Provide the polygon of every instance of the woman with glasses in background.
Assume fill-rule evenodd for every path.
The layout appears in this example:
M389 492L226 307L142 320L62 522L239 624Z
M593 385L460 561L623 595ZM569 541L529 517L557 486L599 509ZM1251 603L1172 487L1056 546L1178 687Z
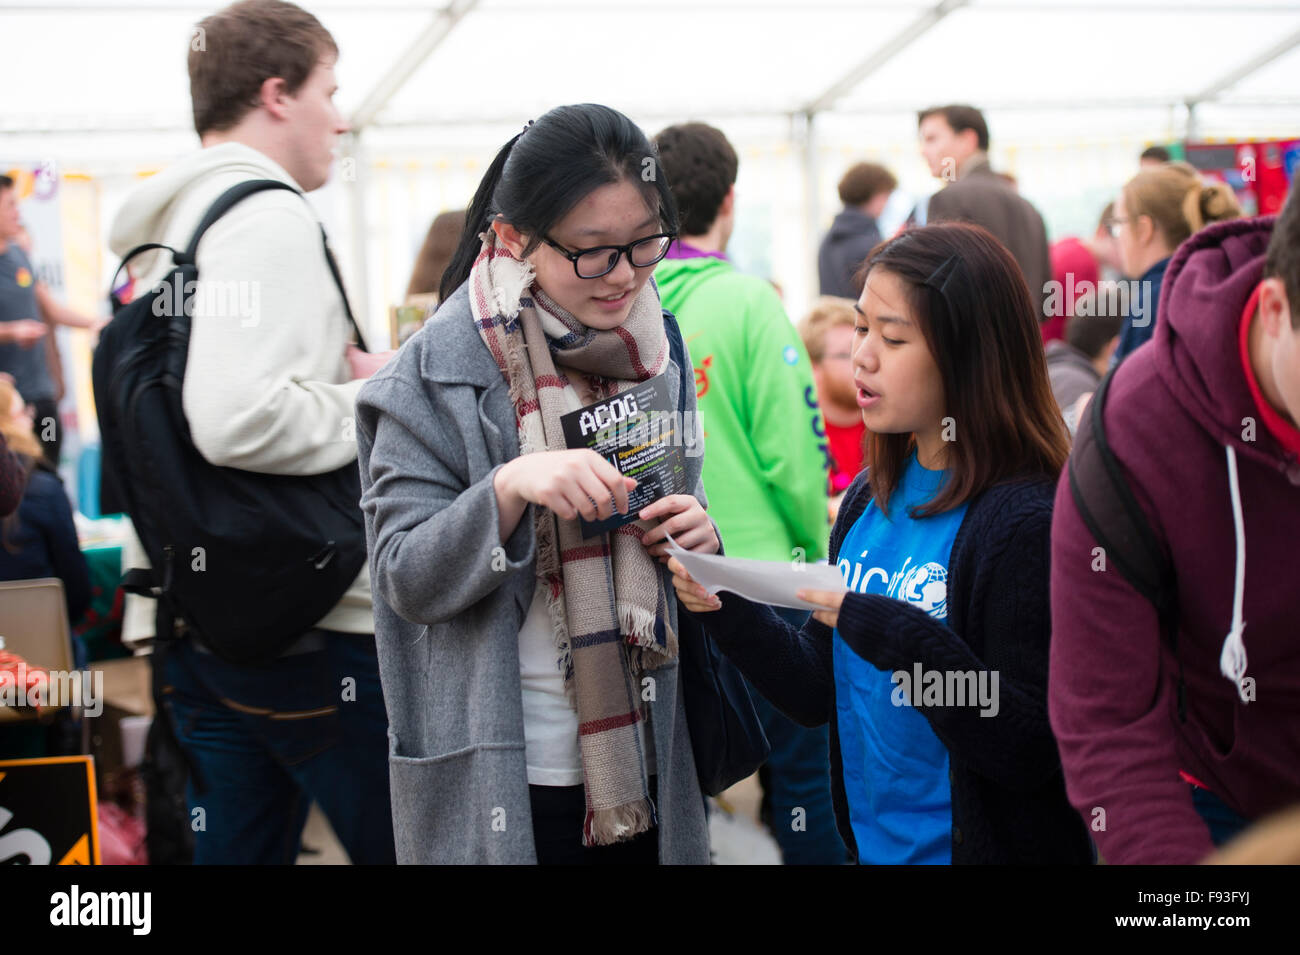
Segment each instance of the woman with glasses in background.
M1142 171L1125 185L1115 202L1109 228L1118 245L1122 272L1129 278L1126 314L1110 367L1115 366L1134 350L1151 338L1156 324L1160 291L1165 270L1174 252L1184 240L1211 223L1241 217L1242 211L1230 187L1223 182L1203 183L1195 169L1187 163L1177 162Z
M615 530L585 538L579 523L628 513L634 481L592 450L567 450L560 417L660 375L676 412L695 418L694 372L650 278L677 231L677 211L651 142L626 116L603 106L589 104L554 108L502 147L478 188L455 255L442 280L440 308L359 395L357 430L381 672L390 721L390 762L398 861L449 863L709 863L707 824L687 729L677 663L677 602L663 561L667 533L688 549L714 554L721 544L706 513L699 454L686 453L685 493L662 496Z

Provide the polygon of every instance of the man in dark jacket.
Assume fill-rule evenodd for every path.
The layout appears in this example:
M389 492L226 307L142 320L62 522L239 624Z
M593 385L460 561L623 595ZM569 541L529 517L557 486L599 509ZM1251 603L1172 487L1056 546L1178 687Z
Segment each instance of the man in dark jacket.
M924 222L967 221L984 227L1006 246L1021 267L1035 303L1041 305L1052 274L1045 224L1035 207L1018 194L1013 185L991 169L988 158L989 136L987 125L979 110L966 105L950 105L921 110L918 120L922 152L933 175L945 181L946 186L929 199ZM1040 322L1044 313L1039 307Z
M855 299L862 293L862 283L853 279L870 251L882 238L877 221L897 184L897 180L889 170L877 164L862 162L850 167L839 182L838 191L844 207L836 216L819 249L818 263L820 294Z
M1300 660L1296 653L1297 592L1294 550L1300 531L1300 203L1294 194L1280 215L1212 224L1183 243L1169 264L1154 339L1115 370L1104 408L1105 433L1175 579L1177 642L1162 639L1156 609L1116 570L1116 555L1103 552L1075 506L1068 471L1060 480L1055 501L1051 562L1052 634L1048 709L1062 758L1070 800L1089 823L1104 858L1120 864L1194 864L1250 822L1300 800Z

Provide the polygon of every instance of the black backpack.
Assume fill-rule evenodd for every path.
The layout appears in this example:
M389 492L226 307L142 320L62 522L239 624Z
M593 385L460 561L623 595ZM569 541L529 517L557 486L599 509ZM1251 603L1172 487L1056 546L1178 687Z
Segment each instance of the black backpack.
M1111 448L1104 427L1104 409L1107 395L1114 373L1112 369L1101 382L1079 424L1067 467L1071 493L1081 518L1104 552L1105 557L1135 589L1155 606L1161 632L1169 642L1178 665L1177 706L1180 721L1186 721L1185 688L1182 659L1178 647L1179 620L1177 582L1171 558L1160 544L1126 478L1121 464Z
M329 612L358 575L367 558L357 463L324 474L306 477L265 474L212 465L195 448L183 410L182 391L188 355L197 249L205 231L235 204L259 191L294 188L272 179L242 182L223 193L205 214L184 253L153 242L127 252L118 272L136 255L151 249L170 250L175 267L158 286L124 306L113 294L114 317L103 330L93 360L93 385L101 432L105 509L126 511L153 567L126 573L124 588L159 600L160 639L170 637L168 623L179 617L189 632L220 657L232 663L253 664L270 661ZM325 254L361 348L365 348L322 229Z

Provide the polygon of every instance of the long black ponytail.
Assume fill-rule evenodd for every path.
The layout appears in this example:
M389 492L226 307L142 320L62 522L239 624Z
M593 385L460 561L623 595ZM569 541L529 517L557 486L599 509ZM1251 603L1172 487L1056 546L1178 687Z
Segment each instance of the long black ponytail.
M657 209L664 231L678 231L678 211L653 143L637 125L620 112L598 104L580 104L554 108L502 146L486 172L473 198L455 254L443 275L438 295L445 301L468 277L482 245L479 238L498 213L529 239L525 254L531 253L549 230L588 194L602 185L628 180L641 188L649 208Z
M500 149L485 173L467 211L465 224L453 255L441 278L439 290L439 300L444 301L468 278L474 261L480 250L479 235L487 228L493 213L491 211L493 196L513 147L521 137L522 133L516 135Z

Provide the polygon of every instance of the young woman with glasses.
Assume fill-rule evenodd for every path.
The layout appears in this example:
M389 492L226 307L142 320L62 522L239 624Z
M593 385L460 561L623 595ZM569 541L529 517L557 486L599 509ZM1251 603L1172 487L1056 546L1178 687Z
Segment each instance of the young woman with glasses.
M443 277L439 310L359 395L357 429L381 671L389 715L394 825L399 861L440 862L708 863L707 825L687 730L677 668L677 603L664 562L667 534L694 551L717 552L720 542L705 509L699 448L686 450L685 493L662 496L614 531L584 538L579 523L628 513L633 481L591 450L567 450L560 417L659 375L677 413L696 414L692 367L670 356L676 326L663 312L650 274L676 233L677 213L670 193L649 139L625 115L591 104L553 109L502 147L476 192L456 254Z
M943 224L908 231L876 248L865 264L865 287L858 301L852 362L858 402L869 436L869 466L849 485L830 536L830 558L840 568L849 592L809 591L803 596L820 610L798 631L767 608L731 594L710 596L671 559L679 597L763 695L804 726L830 722L832 790L841 835L861 863L1082 863L1092 859L1087 829L1066 798L1061 767L1045 704L1050 631L1048 561L1053 495L1070 444L1050 389L1035 309L1021 271L1005 248L981 227Z
M1112 368L1153 337L1159 310L1158 305L1165 271L1177 247L1194 233L1212 223L1242 216L1242 211L1231 188L1225 182L1203 183L1194 168L1180 161L1144 170L1125 184L1116 200L1110 223L1111 236L1115 239L1123 272L1130 280L1123 326L1111 362Z

